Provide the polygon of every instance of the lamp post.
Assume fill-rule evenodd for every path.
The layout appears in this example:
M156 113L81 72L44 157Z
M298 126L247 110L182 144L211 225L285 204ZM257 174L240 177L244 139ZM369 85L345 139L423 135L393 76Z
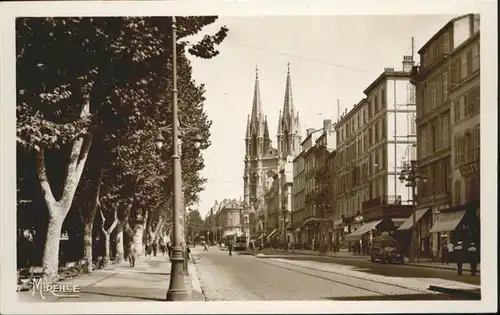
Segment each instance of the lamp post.
M427 182L427 177L422 175L418 173L416 160L413 160L408 163L404 161L403 162L402 170L399 178L402 184L406 181L406 187L411 187L412 191L413 218L412 234L411 241L411 252L410 261L413 262L418 261L417 239L416 216L416 199L417 197L416 192L416 188L417 184L421 181L425 183Z
M288 250L288 246L286 234L286 224L287 210L284 205L284 208L282 212L283 222L282 232L283 234L283 248L285 252Z
M162 134L164 132L170 132L172 137L172 143L173 151L172 155L173 185L172 193L173 197L173 252L171 258L171 274L169 288L166 297L167 301L182 301L188 299L188 293L185 287L183 270L184 260L184 256L182 246L183 237L182 232L183 218L184 214L182 193L181 154L181 141L180 123L178 115L177 90L177 56L176 33L176 22L175 17L172 17L172 70L172 125L158 128L158 134L154 141L157 149L161 149L165 140ZM193 139L197 148L201 143L202 139L198 128L185 127L185 132L196 131L196 135Z

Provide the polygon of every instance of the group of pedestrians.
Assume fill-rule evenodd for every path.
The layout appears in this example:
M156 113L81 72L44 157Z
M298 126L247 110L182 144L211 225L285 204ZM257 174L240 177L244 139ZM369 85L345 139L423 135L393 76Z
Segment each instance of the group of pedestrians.
M444 240L442 243L441 250L442 253L441 258L441 264L448 264L453 261L457 264L457 275L463 275L463 263L469 263L471 270L471 275L475 276L477 273L477 268L479 261L479 254L478 249L475 242L471 241L466 247L463 241L459 239L454 243L451 241Z

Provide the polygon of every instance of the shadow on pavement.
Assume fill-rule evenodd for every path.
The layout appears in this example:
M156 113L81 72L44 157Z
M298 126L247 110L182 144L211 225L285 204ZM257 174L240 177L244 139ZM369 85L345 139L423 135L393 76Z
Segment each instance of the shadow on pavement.
M82 294L107 296L110 297L114 297L132 299L144 300L155 301L166 301L166 296L165 298L161 298L153 296L139 296L136 294L130 295L132 294L127 294L113 293L108 291L109 289L104 292L99 290L90 290L86 289L81 291L80 293ZM120 288L115 288L118 289Z
M413 301L424 300L481 300L474 298L469 298L458 296L453 296L441 294L411 294L407 295L384 295L364 296L342 297L324 297L320 299L324 300L347 301L370 301L393 300Z

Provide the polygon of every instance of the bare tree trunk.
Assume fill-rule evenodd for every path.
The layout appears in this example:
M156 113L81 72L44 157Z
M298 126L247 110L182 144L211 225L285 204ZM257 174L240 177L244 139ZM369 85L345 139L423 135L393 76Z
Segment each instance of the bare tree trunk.
M49 213L49 220L42 264L45 269L43 279L47 283L51 283L57 281L58 275L58 269L61 228L65 218L71 206L78 184L79 183L92 141L92 132L88 136L84 136L77 139L73 143L67 167L66 176L61 196L59 200L55 200L49 180L45 163L45 154L43 149L37 148L36 152L37 172L41 188ZM90 103L87 96L79 117L87 117L90 113Z
M103 169L102 167L97 171L99 172L95 179L92 183L90 195L91 200L88 205L88 211L86 215L84 215L84 260L86 261L86 265L85 272L90 274L93 270L93 245L93 225L97 209L99 203L99 199L101 183L103 178Z
M89 221L91 222L85 222L84 229L84 253L83 258L86 262L86 266L85 271L86 273L90 273L93 271L92 260L92 240L93 220Z
M116 227L118 223L117 211L115 208L114 213L114 220L111 226L106 231L105 226L106 219L102 210L102 206L99 202L99 204L101 207L100 212L102 220L102 230L105 237L105 254L103 260L103 265L106 266L109 264L110 258L110 243L111 235L113 231Z
M122 263L124 260L124 243L123 226L120 224L117 228L116 240L115 244L116 248L116 257L115 259L116 263Z
M49 283L54 282L58 280L58 268L59 258L60 238L61 230L64 219L64 215L61 214L64 209L55 209L55 211L60 211L60 215L54 216L49 218L46 241L45 243L44 250L43 260L44 274L43 280Z
M134 247L138 257L140 257L143 253L143 238L144 232L143 225L138 223L135 227L133 236L132 241L132 246Z
M103 261L103 265L104 267L108 266L110 259L110 241L111 237L110 233L105 233L105 253Z

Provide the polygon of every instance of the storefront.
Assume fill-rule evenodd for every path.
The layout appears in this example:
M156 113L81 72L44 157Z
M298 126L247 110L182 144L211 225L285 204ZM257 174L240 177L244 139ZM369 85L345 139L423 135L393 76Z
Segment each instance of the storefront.
M475 242L478 247L480 247L479 243L480 239L480 224L477 210L480 206L479 201L476 201L463 205L447 209L441 211L437 220L433 225L429 232L438 234L453 242L460 240L466 243Z
M420 256L425 256L430 257L432 254L430 240L430 230L432 217L432 213L431 208L426 208L422 209L419 209L407 219L405 221L397 230L397 237L398 241L402 243L402 248L404 248L408 251L410 247L411 243L412 236L414 224L415 223L417 234L417 239L419 239Z

